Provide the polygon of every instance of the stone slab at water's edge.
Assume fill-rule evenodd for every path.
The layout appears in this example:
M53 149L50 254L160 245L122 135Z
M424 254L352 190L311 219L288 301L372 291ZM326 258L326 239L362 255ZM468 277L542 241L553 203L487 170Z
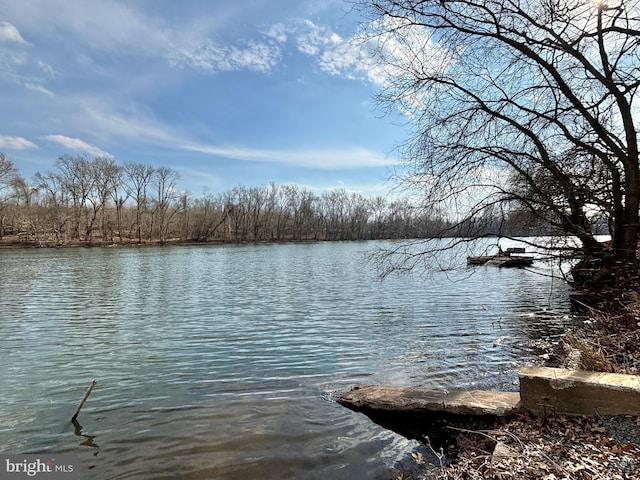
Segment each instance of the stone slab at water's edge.
M354 386L350 391L337 396L337 402L355 411L401 412L408 414L440 414L464 416L488 416L499 417L510 416L520 411L527 411L540 417L555 414L584 415L629 415L640 416L640 376L542 367L523 367L519 372L520 392L445 390L422 387L375 385Z
M520 394L516 392L441 390L423 387L410 387L375 385L355 386L348 392L339 396L336 401L344 406L357 411L370 410L412 413L445 413L455 415L486 416L511 416L520 409Z

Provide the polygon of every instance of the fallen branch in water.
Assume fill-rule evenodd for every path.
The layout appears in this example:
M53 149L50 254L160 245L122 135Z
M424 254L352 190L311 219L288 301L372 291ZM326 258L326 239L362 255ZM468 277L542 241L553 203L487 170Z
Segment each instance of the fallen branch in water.
M75 422L81 410L92 391L96 384L97 383L95 379L91 381L91 383L84 395L84 396L76 409L74 414L71 419L71 423Z

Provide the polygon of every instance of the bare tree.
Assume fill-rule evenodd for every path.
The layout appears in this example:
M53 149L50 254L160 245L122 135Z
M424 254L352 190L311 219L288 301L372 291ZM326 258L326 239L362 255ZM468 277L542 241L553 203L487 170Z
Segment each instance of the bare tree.
M638 161L637 107L634 103L640 79L640 8L637 0L591 1L561 0L533 2L522 0L363 0L357 2L370 19L369 39L377 38L377 52L387 79L379 98L386 106L402 109L415 129L404 150L409 170L402 173L404 181L420 190L428 202L461 223L483 216L483 212L501 204L504 212L524 208L581 240L583 257L596 259L601 268L631 266L632 273L637 272L636 250L640 231L640 169ZM594 215L605 216L611 230L611 246L606 246L596 240Z
M108 180L105 185L106 193L113 203L116 209L116 218L115 223L118 233L119 242L123 241L123 213L126 201L129 197L128 191L124 176L124 167L115 163L113 159L107 158L108 162L103 164L106 176ZM106 232L107 230L103 223L103 232ZM111 232L114 229L110 228ZM107 202L106 198L105 203Z
M347 229L347 211L348 195L344 189L338 189L323 193L320 200L322 215L325 225L324 229L327 240L345 240L347 237L346 227Z
M177 213L177 209L171 209L173 203L178 197L176 186L180 177L178 172L167 167L160 167L155 170L152 180L155 189L154 208L153 212L157 219L158 223L159 239L161 243L166 243L167 235L172 217Z
M61 176L52 172L48 172L44 174L37 172L33 178L35 189L38 194L38 200L39 208L44 214L40 216L39 227L52 235L56 243L62 245L68 240L69 232L70 219L73 215L73 211L70 207L69 195L67 191L63 186Z
M273 228L276 235L271 237L279 241L287 239L287 230L290 223L291 216L290 201L290 188L281 186L272 185L270 199L271 209L274 213L273 218L274 224Z
M192 195L187 191L179 193L178 204L178 210L180 213L180 226L178 231L181 241L191 240L193 237L192 233L191 215L193 203Z
M2 238L4 231L4 227L6 203L5 192L10 186L12 181L17 174L17 170L13 162L2 153L0 151L0 238Z
M5 154L0 152L0 189L4 189L9 185L11 180L13 176L17 174L17 170L12 160L5 156Z
M219 235L224 239L224 231L220 235L220 227L226 222L226 217L224 207L224 200L219 196L216 198L209 194L194 201L192 208L195 210L194 215L194 237L199 241L208 241Z
M150 187L155 170L152 166L139 163L134 163L130 162L124 164L123 170L125 181L125 189L127 193L135 202L135 220L132 225L135 232L138 243L142 243L144 222L144 215L148 205L148 191Z
M299 240L307 232L307 227L310 223L310 218L312 215L312 208L313 194L308 190L304 188L299 188L295 185L287 185L283 187L283 193L286 198L286 207L291 217L291 223L290 227L292 240Z
M35 174L30 185L14 169L3 169L13 175L7 184L8 173L4 174L2 199L6 202L2 214L5 227L22 232L24 238L44 244L62 244L83 241L90 245L99 229L102 243L112 241L117 227L119 239L123 240L122 222L129 218L129 240L136 238L138 242L165 242L169 239L233 242L330 240L357 240L374 238L423 237L445 223L425 210L415 209L407 200L388 203L383 197L373 200L343 189L326 192L319 196L307 189L296 185L249 187L239 186L215 196L194 197L188 192L177 192L178 174L169 168L130 163L120 167L113 158L64 155L58 159L53 170ZM488 216L483 220L488 226L496 223L494 217ZM464 226L478 229L478 223L469 222Z
M32 207L37 194L37 189L33 188L20 174L16 173L10 181L11 195L10 193L11 203L11 208L7 208L10 219L8 223L9 231L13 233L16 231L16 227L22 230L22 226L27 225L33 234L37 227L37 215ZM0 228L0 239L2 234L2 228ZM7 228L6 222L4 226L5 232Z
M108 224L107 217L107 203L110 198L113 199L113 194L117 189L118 184L120 180L121 167L115 163L115 158L103 156L101 157L96 157L90 161L90 167L93 177L95 185L95 195L89 197L95 217L100 213L101 218L100 225L101 236L104 243L113 240L113 227ZM117 195L116 197L115 204L117 211Z
M84 241L90 243L94 223L97 217L98 203L96 199L96 185L90 158L85 155L63 155L56 160L57 182L68 194L71 201L73 212L73 227L72 238L81 239L80 231L84 229ZM90 202L93 208L87 208Z

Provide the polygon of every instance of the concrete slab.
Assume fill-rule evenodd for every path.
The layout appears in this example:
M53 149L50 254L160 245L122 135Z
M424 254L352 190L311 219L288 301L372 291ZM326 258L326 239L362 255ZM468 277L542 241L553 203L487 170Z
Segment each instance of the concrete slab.
M407 387L372 385L356 386L348 392L338 397L336 401L349 408L359 411L367 410L412 413L443 413L455 415L490 416L508 416L517 412L520 407L520 396L519 392L467 391L459 390L449 391L439 390L422 387Z
M523 409L528 410L537 415L546 415L554 413L582 415L640 415L640 376L596 372L582 371L543 367L524 367L519 371L520 383L520 391Z

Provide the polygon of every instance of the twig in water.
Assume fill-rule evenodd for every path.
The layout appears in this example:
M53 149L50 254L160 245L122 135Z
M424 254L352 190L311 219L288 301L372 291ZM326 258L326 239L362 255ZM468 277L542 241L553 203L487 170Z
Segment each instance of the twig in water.
M71 419L71 423L75 422L81 410L92 391L96 384L97 383L95 379L91 381L91 383L84 395L84 396L75 411Z

